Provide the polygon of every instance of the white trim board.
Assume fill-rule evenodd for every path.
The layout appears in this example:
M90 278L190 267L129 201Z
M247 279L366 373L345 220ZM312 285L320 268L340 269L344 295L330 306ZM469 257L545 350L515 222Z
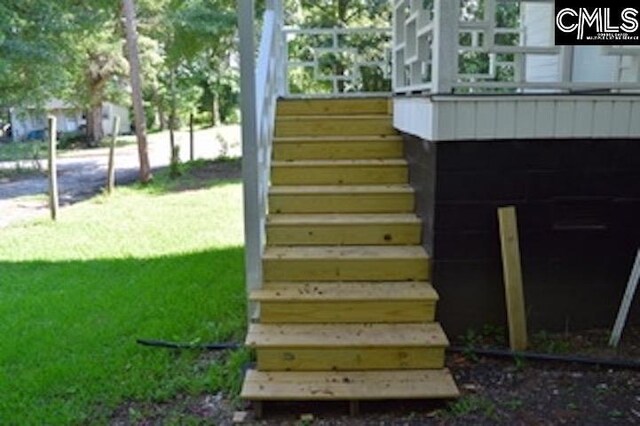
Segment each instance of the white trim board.
M523 96L431 96L393 97L393 108L394 126L402 132L414 135L426 140L442 141L451 140L540 139L585 138L640 138L640 96L614 95L601 96L575 95L558 95Z

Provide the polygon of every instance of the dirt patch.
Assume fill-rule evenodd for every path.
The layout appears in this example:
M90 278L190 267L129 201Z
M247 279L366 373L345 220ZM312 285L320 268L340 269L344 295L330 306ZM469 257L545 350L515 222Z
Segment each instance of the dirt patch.
M189 395L180 395L168 401L161 403L149 403L131 402L121 405L115 412L109 424L116 426L135 425L182 424L204 424L229 425L233 416L233 405L220 393L193 396Z
M182 175L169 186L169 191L182 191L203 189L220 182L231 180L236 180L241 178L241 159L219 159L214 161L204 161L200 160L190 164L184 165Z

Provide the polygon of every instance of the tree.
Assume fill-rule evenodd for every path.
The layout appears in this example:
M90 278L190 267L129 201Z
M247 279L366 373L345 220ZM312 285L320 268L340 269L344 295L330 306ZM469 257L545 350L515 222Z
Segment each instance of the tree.
M3 0L0 4L0 105L9 106L34 106L41 105L55 93L65 86L68 76L63 67L69 57L67 53L70 41L66 34L69 18L64 12L60 3L43 0L34 0L27 2L20 0Z
M125 17L125 23L128 53L129 52L130 73L132 96L134 108L135 129L137 138L140 167L139 174L139 178L142 183L148 183L152 178L148 156L148 146L146 136L146 122L144 112L142 97L142 84L140 76L140 69L137 39L137 31L135 19L135 6L133 0L123 0L123 6Z
M180 109L191 110L203 95L201 91L188 90L180 94L176 93L179 88L199 86L212 94L212 120L215 120L217 106L219 102L218 93L225 69L224 65L233 46L236 29L236 20L234 12L235 2L228 0L169 0L165 14L166 19L165 32L165 65L168 71L170 100L170 116L176 118Z
M52 98L62 99L87 111L87 130L90 143L99 142L102 137L102 104L108 101L121 103L128 94L129 65L125 53L125 32L122 23L122 3L111 0L93 0L89 2L74 0L3 0L0 4L0 107L41 106ZM133 74L142 74L146 83L140 87L149 102L146 109L157 110L151 116L158 115L164 123L166 115L172 115L176 124L178 117L202 105L202 93L216 94L224 93L232 103L235 99L232 73L227 65L229 53L235 46L235 0L137 0L139 30L138 39L139 60ZM135 128L143 130L144 119ZM227 110L228 101L219 110Z

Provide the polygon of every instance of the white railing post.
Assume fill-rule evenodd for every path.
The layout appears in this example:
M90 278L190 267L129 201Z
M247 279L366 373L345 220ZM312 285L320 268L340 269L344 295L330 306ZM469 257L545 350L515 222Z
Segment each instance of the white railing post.
M282 0L277 0L274 7L276 27L275 29L276 33L276 47L275 51L276 59L277 91L278 96L285 96L285 89L288 82L286 59L287 54L285 53L286 42L284 30L284 8Z
M433 47L432 68L432 93L448 93L452 92L454 83L457 79L458 69L458 53L457 49L458 43L459 2L450 0L435 0L434 9Z
M259 155L257 141L258 136L257 123L256 98L254 23L254 0L237 0L237 5L239 12L239 39L241 86L242 136L242 166L244 201L245 259L246 286L247 292L261 286L262 278L261 258L262 252L261 232L259 228L261 224L259 205L260 198L258 160ZM249 304L247 314L250 322L255 311L255 305Z

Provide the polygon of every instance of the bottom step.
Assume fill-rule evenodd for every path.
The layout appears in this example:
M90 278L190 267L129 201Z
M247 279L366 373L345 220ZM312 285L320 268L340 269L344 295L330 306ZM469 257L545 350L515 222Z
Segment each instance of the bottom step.
M459 392L448 369L424 370L335 372L264 372L253 370L247 372L241 394L242 399L257 401L268 401L287 400L291 401L352 400L422 399L442 399L459 397Z

